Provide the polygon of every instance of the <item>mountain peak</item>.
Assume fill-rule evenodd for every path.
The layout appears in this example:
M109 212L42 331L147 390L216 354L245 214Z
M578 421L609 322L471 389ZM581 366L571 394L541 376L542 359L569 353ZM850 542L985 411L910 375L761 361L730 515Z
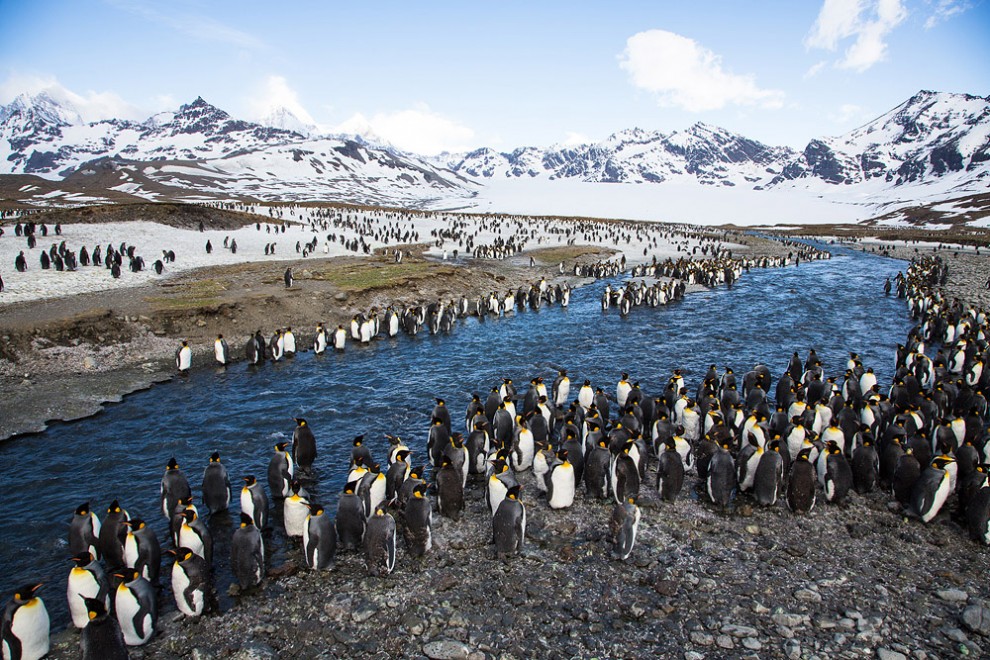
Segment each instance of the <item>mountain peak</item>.
M78 111L67 101L60 102L46 91L42 90L36 94L21 93L7 106L0 110L0 122L5 121L10 117L17 114L27 119L32 119L40 123L55 126L71 125L83 123Z
M293 132L307 137L318 134L319 130L316 126L306 124L300 119L290 110L283 106L273 106L265 116L258 121L261 125L282 130Z

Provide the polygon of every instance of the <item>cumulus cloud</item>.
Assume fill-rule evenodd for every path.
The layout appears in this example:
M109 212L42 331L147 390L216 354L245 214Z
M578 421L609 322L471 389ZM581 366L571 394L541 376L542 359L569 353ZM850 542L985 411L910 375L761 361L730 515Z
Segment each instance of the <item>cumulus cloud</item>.
M54 75L26 75L14 73L0 84L0 104L8 104L23 93L33 96L44 92L61 105L71 114L76 114L83 122L91 122L113 118L140 120L147 119L148 111L126 101L115 92L87 90L81 94L72 91L60 83Z
M424 155L435 155L445 151L452 152L464 151L472 148L475 134L472 129L451 119L433 111L426 104L418 104L409 109L377 113L369 117L361 113L357 113L337 126L333 127L332 132L362 135L366 139L386 142L402 150Z
M694 112L719 109L729 105L741 105L774 108L782 108L784 95L782 91L760 88L752 75L736 74L723 69L722 57L689 38L667 31L657 29L638 33L628 38L625 49L620 56L620 67L627 72L633 85L657 95L660 105L678 107Z
M285 108L304 124L309 125L316 125L316 122L299 100L298 94L289 84L285 77L278 75L271 75L264 80L257 95L250 103L250 107L254 116L259 119L266 117L279 108Z
M835 62L836 67L863 72L886 58L887 36L908 16L902 0L824 0L816 20L804 41L806 48L836 51L843 44L852 41L846 48L841 58Z
M926 20L924 24L925 29L931 29L954 16L965 12L972 8L972 4L965 0L938 0L935 5L931 15ZM929 1L929 5L933 4Z

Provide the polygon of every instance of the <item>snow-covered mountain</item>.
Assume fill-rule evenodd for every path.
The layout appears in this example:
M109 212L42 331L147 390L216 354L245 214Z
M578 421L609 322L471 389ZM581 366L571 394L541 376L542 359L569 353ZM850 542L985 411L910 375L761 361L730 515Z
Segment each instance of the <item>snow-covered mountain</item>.
M523 147L505 153L484 148L467 153L424 158L366 136L321 134L285 108L276 108L258 124L237 119L200 98L172 112L159 113L142 122L119 119L85 123L74 108L47 95L22 96L0 110L0 175L36 175L13 198L37 204L93 199L103 185L106 199L120 200L120 195L148 199L251 199L295 201L316 200L431 208L476 208L493 211L492 194L510 200L503 183L538 184L543 195L573 198L573 184L644 184L636 188L655 190L657 199L688 190L734 190L763 195L786 190L788 196L828 197L840 203L872 204L884 211L923 199L927 202L990 190L990 97L922 91L887 113L843 136L812 139L802 152L764 144L718 127L701 123L667 134L639 129L623 130L600 142L575 146Z

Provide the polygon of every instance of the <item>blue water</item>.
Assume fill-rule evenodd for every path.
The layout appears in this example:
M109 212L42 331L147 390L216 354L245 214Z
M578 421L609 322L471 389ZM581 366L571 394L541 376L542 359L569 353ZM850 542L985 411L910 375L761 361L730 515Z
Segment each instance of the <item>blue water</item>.
M424 449L434 397L446 398L455 428L463 428L463 415L473 391L483 395L505 376L513 378L522 394L531 377L544 376L549 384L560 367L569 370L572 399L585 377L611 393L622 371L628 371L648 395L660 392L674 368L681 368L692 392L711 363L743 373L760 361L769 365L776 380L796 349L803 359L814 346L830 376L843 374L848 351L855 351L885 386L891 381L896 343L903 341L911 324L903 301L881 295L884 278L904 269L903 262L833 247L834 259L745 274L735 286L690 294L683 300L658 309L636 308L624 319L614 309L602 313L599 302L605 281L575 290L569 308L551 307L498 319L459 321L451 335L380 339L367 346L350 346L341 354L301 354L292 360L255 368L239 363L224 370L208 367L128 397L94 417L71 424L56 424L43 433L13 439L0 445L0 561L0 597L5 601L20 584L46 582L42 592L57 630L69 623L64 591L70 566L66 537L73 510L86 500L101 516L115 497L133 515L151 522L167 549L166 522L159 509L159 482L169 457L176 456L198 499L203 470L212 451L219 451L232 479L235 516L242 475L253 474L267 486L266 469L274 443L291 439L295 417L305 417L316 434L319 450L311 494L333 511L343 483L353 437L362 433L377 459L385 463L386 434L401 435L413 449ZM228 564L231 517L220 515L209 521L217 543L214 562L221 593L231 581ZM277 530L267 538L277 564L289 549ZM167 609L175 608L167 591L162 597ZM162 583L167 585L170 568L162 567Z

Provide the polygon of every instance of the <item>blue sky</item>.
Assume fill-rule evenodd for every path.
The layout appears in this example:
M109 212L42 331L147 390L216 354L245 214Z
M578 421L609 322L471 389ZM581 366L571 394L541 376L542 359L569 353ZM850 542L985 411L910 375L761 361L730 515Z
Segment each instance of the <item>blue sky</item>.
M886 111L921 89L989 95L990 87L990 0L829 0L772 2L536 2L256 2L252 1L0 0L0 103L9 103L18 93L47 90L57 98L71 100L87 121L112 115L141 119L201 96L238 118L257 119L279 104L322 129L369 133L420 153L488 146L500 149L605 139L612 132L634 127L670 132L702 120L768 143L802 148L810 138L843 133Z

